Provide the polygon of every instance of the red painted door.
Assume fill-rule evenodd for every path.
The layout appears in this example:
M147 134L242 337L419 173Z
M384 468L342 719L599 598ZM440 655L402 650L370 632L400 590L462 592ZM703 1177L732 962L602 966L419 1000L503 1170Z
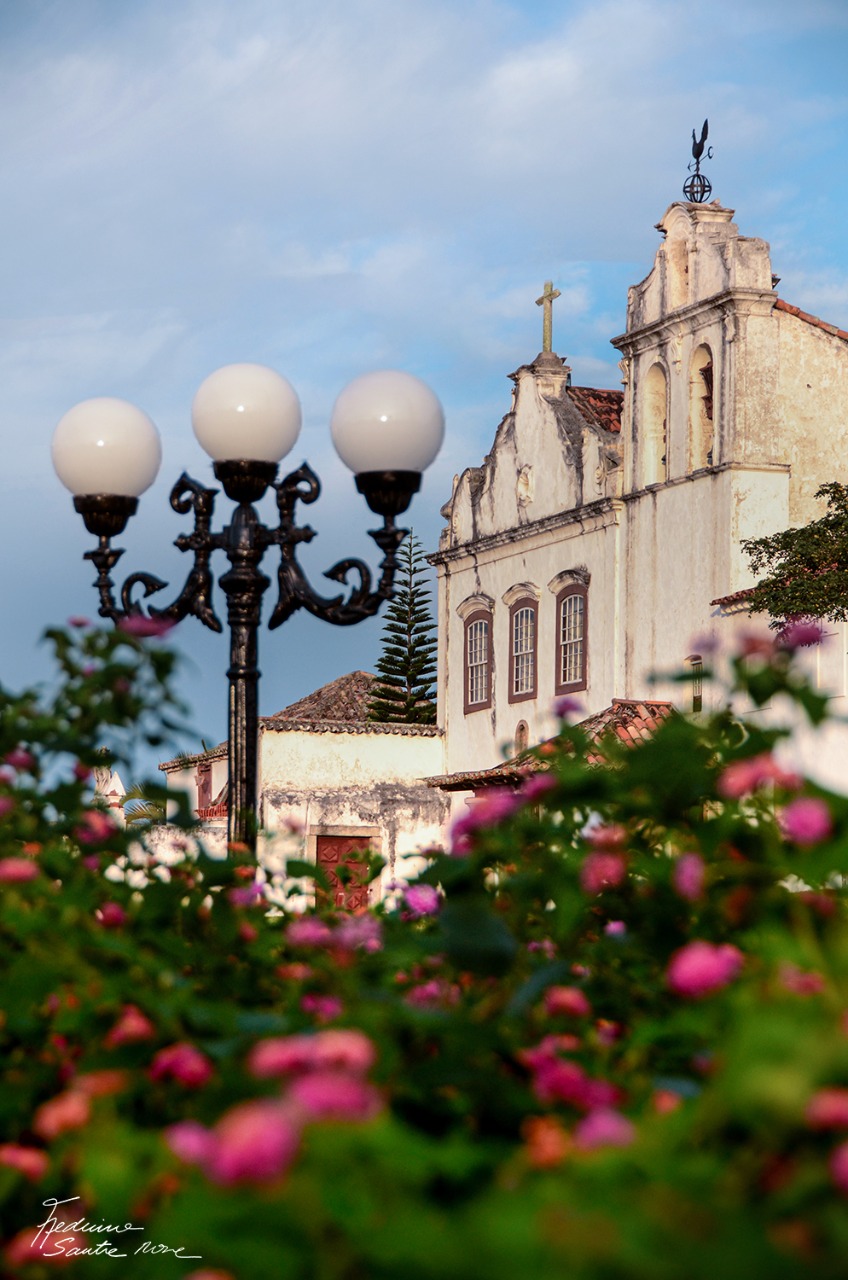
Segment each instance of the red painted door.
M349 836L318 835L317 840L317 863L327 876L334 905L352 911L365 909L368 905L368 887L365 881L366 870L361 854L372 845L371 837ZM344 884L337 873L343 867L350 875L346 877Z

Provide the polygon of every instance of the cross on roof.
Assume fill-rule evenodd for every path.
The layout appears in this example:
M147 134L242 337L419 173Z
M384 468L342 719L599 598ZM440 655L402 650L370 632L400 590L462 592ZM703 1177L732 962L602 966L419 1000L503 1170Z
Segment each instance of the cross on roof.
M552 352L552 307L554 300L561 295L559 289L553 289L552 281L546 281L542 296L536 300L536 305L544 306L543 321L543 352Z

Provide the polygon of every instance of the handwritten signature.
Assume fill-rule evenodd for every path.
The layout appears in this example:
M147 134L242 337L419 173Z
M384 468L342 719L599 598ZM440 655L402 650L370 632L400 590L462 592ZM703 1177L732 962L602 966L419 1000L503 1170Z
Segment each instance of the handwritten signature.
M32 1247L38 1247L44 1257L104 1256L122 1258L129 1256L127 1252L120 1252L120 1244L115 1244L111 1238L103 1239L92 1245L79 1245L80 1237L95 1234L104 1234L108 1237L120 1237L126 1233L144 1231L143 1227L131 1223L117 1224L102 1222L91 1222L82 1217L69 1221L60 1220L55 1213L58 1207L76 1202L81 1198L76 1196L61 1200L51 1197L41 1203L50 1211L44 1222L39 1224L37 1232L32 1241ZM144 1239L133 1251L133 1255L146 1254L170 1254L182 1259L199 1259L203 1256L184 1254L182 1246L174 1247Z

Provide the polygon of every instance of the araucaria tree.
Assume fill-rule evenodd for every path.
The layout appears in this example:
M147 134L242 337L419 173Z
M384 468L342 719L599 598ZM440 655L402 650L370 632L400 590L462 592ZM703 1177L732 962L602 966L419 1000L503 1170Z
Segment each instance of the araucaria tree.
M436 674L436 625L432 619L430 593L424 581L423 553L417 540L410 534L400 553L401 568L397 580L396 594L387 611L382 643L382 653L376 665L379 676L371 694L368 719L373 721L420 724L433 724L436 718L434 679Z
M763 575L747 603L753 612L769 612L778 627L787 618L804 617L848 620L848 486L833 482L820 487L815 496L827 499L827 512L823 517L804 526L788 529L766 537L747 540L742 543L754 572Z

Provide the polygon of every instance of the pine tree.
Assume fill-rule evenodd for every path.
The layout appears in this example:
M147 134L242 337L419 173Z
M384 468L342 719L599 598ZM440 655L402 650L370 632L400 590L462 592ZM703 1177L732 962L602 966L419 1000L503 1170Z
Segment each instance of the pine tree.
M379 676L371 694L368 716L370 721L421 724L435 724L436 714L434 681L436 673L436 625L432 619L430 591L424 583L423 551L411 533L401 551L396 593L387 611L382 640L382 653L376 665Z

